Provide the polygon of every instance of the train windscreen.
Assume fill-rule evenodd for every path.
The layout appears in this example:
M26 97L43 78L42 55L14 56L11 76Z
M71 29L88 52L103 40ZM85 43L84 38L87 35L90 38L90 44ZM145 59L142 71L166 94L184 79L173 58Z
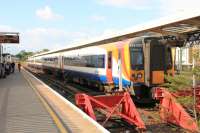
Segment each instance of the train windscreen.
M143 52L143 48L141 47L130 47L130 52L131 64L131 68L134 70L140 70L144 69L144 61L143 57L144 59Z

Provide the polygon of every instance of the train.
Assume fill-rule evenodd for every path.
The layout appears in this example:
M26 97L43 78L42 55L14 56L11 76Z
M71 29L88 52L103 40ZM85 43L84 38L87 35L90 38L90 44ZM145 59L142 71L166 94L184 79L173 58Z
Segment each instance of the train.
M8 53L3 53L2 56L2 63L0 63L0 78L6 78L6 76L7 76L12 73L13 73L15 68L13 68L11 64L14 63L18 62L20 60L18 58Z
M163 84L165 81L165 75L174 75L174 55L173 48L165 42L160 39L160 37L156 37L142 36L110 43L89 46L85 45L79 46L74 46L59 50L40 54L29 57L27 61L28 67L40 69L46 73L53 74L56 76L64 79L64 81L68 82L72 81L81 84L86 84L92 86L98 87L101 91L110 92L115 91L119 88L121 84L123 90L127 90L138 99L146 98L152 96L151 93L153 87Z

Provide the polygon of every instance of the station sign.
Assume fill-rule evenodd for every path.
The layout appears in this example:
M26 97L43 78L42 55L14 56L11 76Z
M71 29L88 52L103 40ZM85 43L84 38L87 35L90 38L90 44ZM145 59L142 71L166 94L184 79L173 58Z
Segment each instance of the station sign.
M0 35L0 43L19 43L19 35Z

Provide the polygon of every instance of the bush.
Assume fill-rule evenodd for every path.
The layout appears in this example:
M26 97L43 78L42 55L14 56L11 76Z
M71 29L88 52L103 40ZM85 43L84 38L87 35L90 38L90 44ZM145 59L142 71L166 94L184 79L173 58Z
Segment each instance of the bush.
M180 104L188 108L192 108L193 106L193 97L189 96L184 96L186 97L178 97L177 100Z
M192 77L190 75L192 74L181 73L180 75L176 75L172 77L173 76L167 76L166 74L165 79L166 82L161 86L168 88L168 89L170 92L174 92L180 90L185 90L189 88L191 88L192 84Z

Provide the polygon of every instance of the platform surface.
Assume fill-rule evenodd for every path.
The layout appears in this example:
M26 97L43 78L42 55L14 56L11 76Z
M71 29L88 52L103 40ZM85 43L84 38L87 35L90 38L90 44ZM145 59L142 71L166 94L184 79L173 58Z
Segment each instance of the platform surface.
M0 133L51 133L55 133L59 132L59 131L53 120L41 102L39 98L34 91L30 86L23 76L22 73L16 72L15 73L10 75L5 79L0 79Z
M10 75L5 79L0 79L0 133L55 133L59 132L64 133L87 133L92 132L99 133L103 132L107 133L109 132L100 125L63 97L30 73L23 69L21 72L16 72Z
M100 133L104 132L105 133L109 133L109 131L107 130L91 118L69 101L54 90L43 82L27 71L25 70L24 69L23 73L26 78L33 86L43 97L48 103L57 115L61 120L63 124L63 125L67 131L67 132L72 133Z

